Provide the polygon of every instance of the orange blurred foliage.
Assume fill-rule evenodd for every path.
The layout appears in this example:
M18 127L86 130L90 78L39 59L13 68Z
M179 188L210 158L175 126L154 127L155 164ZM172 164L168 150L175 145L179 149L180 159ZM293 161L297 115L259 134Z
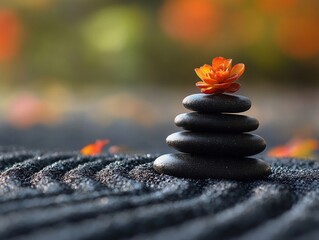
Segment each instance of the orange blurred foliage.
M230 42L227 47L229 48L234 47L235 49L239 46L243 45L250 46L261 40L265 34L264 30L267 22L260 13L256 12L255 10L247 9L248 10L236 11L231 14L232 15L227 16L228 21L226 23L230 25L227 28L227 36L233 36L228 38L227 42Z
M294 138L284 145L278 146L273 148L269 151L268 152L268 156L273 157L302 157L300 158L307 157L311 157L315 151L319 149L319 141L312 139L310 139Z
M105 139L101 140L96 140L96 142L91 144L89 144L82 148L80 152L81 152L82 155L86 155L91 156L96 155L102 153L103 147L109 143L109 140Z
M299 59L304 59L311 58L319 54L319 29L318 25L319 21L319 15L309 14L311 15L299 15L287 17L280 20L276 30L276 41L280 48L286 53L292 57Z
M53 4L57 2L58 1L50 0L15 0L15 4L19 6L24 7L28 9L35 10L45 10L52 6Z
M22 33L22 27L21 22L16 14L12 11L8 9L0 9L0 62L6 62L12 60L18 53L20 46L21 37Z
M297 3L298 0L281 0L279 3L278 0L257 0L256 2L258 7L263 11L269 14L282 14L284 10L285 11L288 11L295 7Z
M216 33L220 20L220 13L219 8L215 2L211 0L166 0L160 10L159 14L159 18L160 24L164 31L171 37L175 39L180 40L187 43L199 44L210 40L212 35Z
M298 0L283 0L278 3L278 1L272 0L258 0L257 5L264 13L272 15L275 24L274 27L273 37L275 42L284 53L293 58L298 59L309 59L319 55L319 29L318 25L319 21L319 2L315 0L304 1Z

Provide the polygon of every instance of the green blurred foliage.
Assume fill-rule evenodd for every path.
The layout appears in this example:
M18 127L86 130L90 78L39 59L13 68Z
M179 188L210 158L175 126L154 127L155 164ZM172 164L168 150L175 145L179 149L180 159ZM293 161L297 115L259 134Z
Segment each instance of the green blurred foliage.
M76 89L84 89L88 87L111 86L118 86L129 88L135 85L164 86L192 85L197 79L193 69L210 62L213 57L222 56L233 59L234 63L242 62L246 64L245 78L250 79L249 84L270 84L288 86L311 86L319 83L319 50L314 45L314 52L304 56L288 52L276 43L276 29L281 20L280 16L287 14L291 11L295 14L299 5L294 5L294 9L281 7L282 2L278 1L278 9L267 9L260 8L262 1L217 1L211 0L212 6L217 8L218 21L210 23L213 30L207 33L203 39L193 38L191 34L196 35L196 28L185 25L186 32L181 35L174 35L174 21L169 27L162 19L174 16L174 8L183 2L176 0L175 5L165 8L169 1L132 1L79 0L75 1L33 0L11 0L3 3L1 7L12 12L22 28L21 45L18 55L0 62L0 79L2 84L10 87L25 86L31 87L44 86L52 81L61 83ZM193 16L186 8L185 12L177 12L178 22L189 16L191 22ZM319 5L314 1L309 1L308 6L319 12ZM210 4L208 0L195 3L194 11L201 8L200 4ZM307 39L297 43L301 48L308 43ZM167 27L173 31L173 35L166 31ZM318 29L305 29L305 31L318 31ZM301 9L299 14L304 14Z

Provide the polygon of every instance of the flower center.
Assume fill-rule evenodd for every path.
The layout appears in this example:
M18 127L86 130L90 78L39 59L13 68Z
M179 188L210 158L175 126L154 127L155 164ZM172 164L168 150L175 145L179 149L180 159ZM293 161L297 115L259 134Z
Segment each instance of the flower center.
M220 69L216 71L214 75L215 75L215 79L220 80L218 81L223 80L229 76L229 71L228 69L224 70L222 69Z

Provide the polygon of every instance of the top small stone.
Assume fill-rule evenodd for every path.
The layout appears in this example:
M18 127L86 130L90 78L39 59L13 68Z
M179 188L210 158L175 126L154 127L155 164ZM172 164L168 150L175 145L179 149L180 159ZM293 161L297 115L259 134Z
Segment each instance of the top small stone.
M231 94L195 94L187 96L183 101L184 108L195 111L203 113L237 113L247 111L251 106L251 101L247 97Z

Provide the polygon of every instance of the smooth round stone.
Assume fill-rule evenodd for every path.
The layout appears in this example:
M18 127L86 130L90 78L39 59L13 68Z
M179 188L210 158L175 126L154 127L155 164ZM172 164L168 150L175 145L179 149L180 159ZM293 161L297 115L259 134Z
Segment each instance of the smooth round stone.
M217 132L221 133L231 132L235 133L238 132L248 132L258 129L259 123L257 119L246 116L233 114L204 114L196 112L192 112L190 113L185 113L178 115L175 119L175 124L180 127L184 128L185 130L189 130L201 132Z
M183 105L188 109L199 112L206 113L219 113L223 112L230 113L237 113L247 111L251 106L251 101L246 97L238 95L220 94L194 94L186 97L183 101Z
M259 153L265 149L266 145L264 139L259 136L252 134L247 133L237 134L231 133L227 134L213 133L201 133L185 131L181 131L172 134L168 136L166 140L167 144L181 152L188 153L203 155L226 156L250 156Z
M159 173L185 178L203 179L208 178L218 178L240 180L253 180L265 178L271 173L271 167L265 162L255 158L233 158L217 157L197 156L189 154L177 153L179 154L169 154L163 155L156 159L153 165L154 170Z

